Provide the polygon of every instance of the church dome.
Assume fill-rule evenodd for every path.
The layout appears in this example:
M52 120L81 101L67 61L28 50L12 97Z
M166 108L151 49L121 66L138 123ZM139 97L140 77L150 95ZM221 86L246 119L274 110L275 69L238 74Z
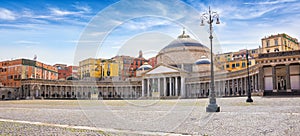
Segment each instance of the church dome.
M179 68L180 68L186 71L191 71L192 67L199 58L199 56L209 56L209 54L210 50L204 45L200 43L196 40L191 38L190 36L186 34L185 30L183 30L183 31L175 40L171 42L160 51L157 56L157 62L158 64L162 63L173 66Z
M190 37L189 35L185 34L185 30L182 31L184 32L180 35L179 35L177 39L173 41L161 50L169 49L167 48L183 47L195 46L198 47L203 47L207 48L207 47L195 40L191 38Z
M144 64L137 69L137 71L141 71L142 69L142 71L152 69L152 66L150 65L146 62Z
M195 62L196 65L209 64L210 64L210 60L205 56L203 56Z

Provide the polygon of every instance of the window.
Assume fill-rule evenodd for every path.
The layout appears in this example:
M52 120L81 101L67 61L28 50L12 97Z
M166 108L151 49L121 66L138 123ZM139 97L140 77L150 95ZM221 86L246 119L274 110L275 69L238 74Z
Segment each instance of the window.
M226 68L229 68L230 67L228 63L226 66Z
M269 43L270 44L268 39L266 42L266 46L269 47Z
M235 64L232 64L232 68L235 68Z
M279 52L279 50L280 49L276 48L275 47L274 52Z
M267 53L271 52L269 51L271 50L267 50Z
M236 67L239 67L240 65L240 63L236 63Z
M246 66L244 61L243 63L242 61L242 67L245 67Z
M251 65L251 61L249 61L249 65Z
M274 40L275 46L278 46L278 39L276 39Z
M284 42L285 45L287 45L286 39Z

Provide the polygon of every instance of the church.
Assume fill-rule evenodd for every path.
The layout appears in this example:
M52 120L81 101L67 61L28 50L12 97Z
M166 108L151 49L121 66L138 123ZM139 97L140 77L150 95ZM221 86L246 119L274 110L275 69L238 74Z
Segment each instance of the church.
M206 46L193 39L184 31L176 39L160 50L156 57L157 61L157 65L153 67L146 62L136 70L136 78L130 78L126 80L95 81L69 80L43 80L27 79L21 80L21 87L8 92L2 91L1 96L8 99L101 99L171 99L194 98L204 98L209 96L210 92L210 49ZM300 95L300 50L298 49L279 47L279 42L276 42L278 47L273 47L271 38L275 38L274 41L279 39L275 36L262 39L264 44L264 40L268 40L267 45L261 48L262 52L257 53L257 55L250 59L255 60L252 64L243 62L238 64L230 62L230 70L226 69L228 64L224 65L218 62L219 55L214 53L214 67L215 79L214 88L217 97L238 96L246 96L248 88L248 80L250 85L250 89L253 94L264 95ZM237 67L241 64L241 68L249 65L249 74L246 68L233 70L232 67ZM245 59L246 54L235 54L234 58L241 56ZM289 38L285 35L276 35L285 37L288 40L294 40Z

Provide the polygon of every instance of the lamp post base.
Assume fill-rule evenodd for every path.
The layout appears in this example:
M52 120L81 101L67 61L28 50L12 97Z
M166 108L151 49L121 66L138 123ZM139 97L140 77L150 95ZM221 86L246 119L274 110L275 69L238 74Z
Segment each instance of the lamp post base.
M206 112L220 112L220 107L216 104L209 104L206 108Z
M247 102L248 102L252 103L253 101L251 97L248 97L246 101Z

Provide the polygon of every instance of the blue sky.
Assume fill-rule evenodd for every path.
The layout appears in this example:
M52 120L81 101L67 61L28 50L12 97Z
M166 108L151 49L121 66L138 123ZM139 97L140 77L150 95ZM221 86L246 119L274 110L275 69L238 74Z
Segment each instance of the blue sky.
M207 46L208 44L208 36L207 27L200 27L200 14L206 11L209 5L215 11L219 13L221 20L221 25L214 25L216 53L235 51L246 48L257 48L261 43L260 39L271 34L286 33L295 38L300 38L299 28L300 18L300 12L299 8L300 4L298 0L257 0L252 1L232 0L209 0L205 1L199 0L191 0L181 1L177 0L167 1L161 1L155 0L151 1L123 0L119 1L115 0L87 1L72 1L44 0L34 1L24 0L20 1L6 0L1 0L0 5L0 44L1 48L0 53L0 61L21 58L27 58L32 59L36 53L38 60L49 64L64 63L70 65L77 64L79 60L89 57L94 57L109 58L118 54L137 56L139 50L143 50L146 57L154 56L162 48L179 35L184 27L191 36Z

